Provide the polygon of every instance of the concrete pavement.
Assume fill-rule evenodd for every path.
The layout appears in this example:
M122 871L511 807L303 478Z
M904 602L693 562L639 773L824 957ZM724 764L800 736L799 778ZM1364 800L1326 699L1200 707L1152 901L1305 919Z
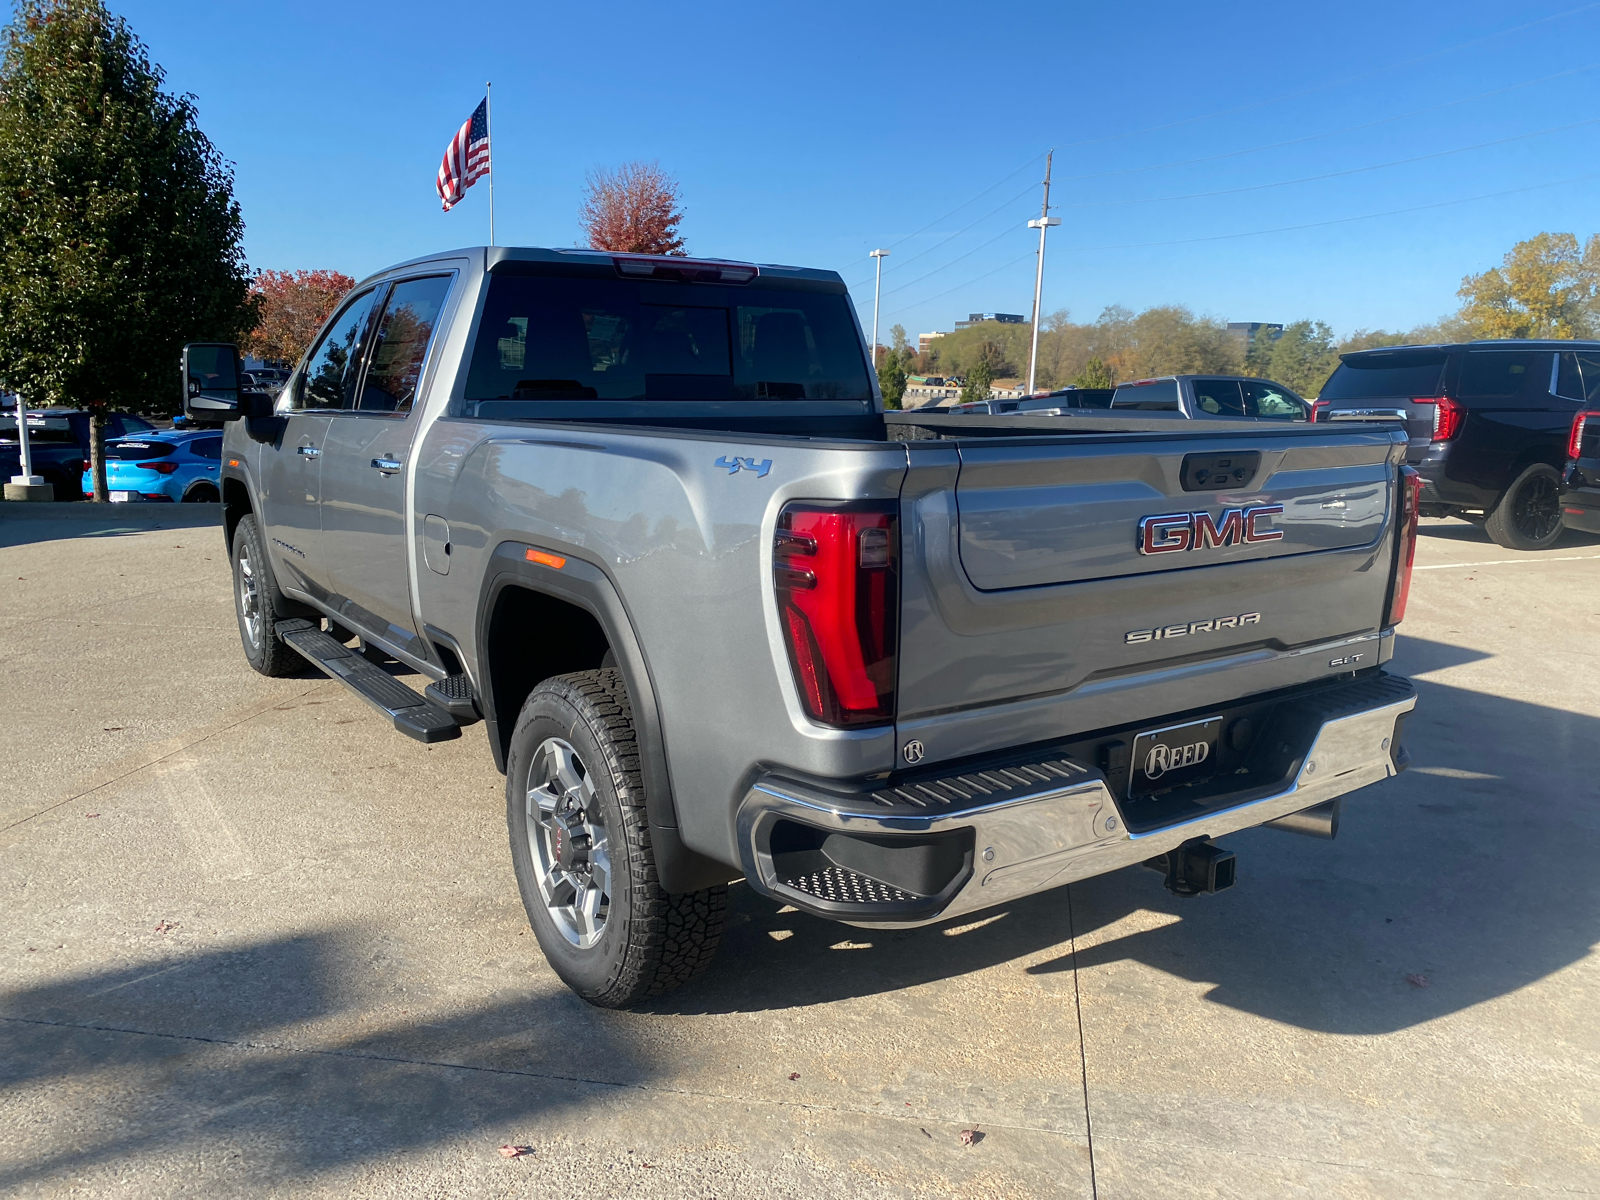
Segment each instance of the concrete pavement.
M1219 896L1176 902L1150 871L1128 870L942 927L886 934L821 923L734 887L731 928L712 974L642 1013L601 1013L572 998L545 965L526 926L507 859L503 790L478 725L458 741L427 748L398 736L338 684L314 676L268 681L248 670L237 646L220 533L181 509L17 518L0 506L0 635L9 746L0 768L0 875L10 916L0 940L0 1193L26 1195L634 1196L1471 1196L1600 1192L1600 972L1591 953L1600 931L1597 651L1600 541L1572 537L1545 556L1502 551L1462 522L1427 522L1398 667L1418 675L1423 701L1407 732L1415 769L1352 800L1334 844L1259 830L1226 840L1240 854L1240 885Z

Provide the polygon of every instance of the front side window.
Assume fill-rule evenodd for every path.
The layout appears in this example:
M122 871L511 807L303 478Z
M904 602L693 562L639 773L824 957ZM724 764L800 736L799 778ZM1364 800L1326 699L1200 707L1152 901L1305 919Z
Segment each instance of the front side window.
M350 302L339 314L308 356L304 372L297 388L293 407L305 410L327 410L353 407L359 366L358 357L375 294L369 291Z
M427 353L450 283L450 276L432 276L398 282L390 292L374 336L367 373L362 388L360 410L402 413L410 412L415 399Z
M627 401L870 400L872 395L860 339L843 294L770 288L616 279L510 275L493 277L476 337L466 390L466 401L622 400Z
M1303 402L1285 388L1267 381L1257 382L1246 382L1241 385L1244 398L1244 415L1257 418L1306 421L1306 408Z

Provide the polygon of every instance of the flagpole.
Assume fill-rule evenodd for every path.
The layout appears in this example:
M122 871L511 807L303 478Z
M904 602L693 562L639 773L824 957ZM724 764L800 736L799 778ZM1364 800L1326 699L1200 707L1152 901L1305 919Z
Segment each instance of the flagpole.
M492 83L486 81L486 96L485 100L486 130L487 139L490 143L489 186L489 243L491 247L495 245L494 219L493 158L492 126L491 115L490 94Z

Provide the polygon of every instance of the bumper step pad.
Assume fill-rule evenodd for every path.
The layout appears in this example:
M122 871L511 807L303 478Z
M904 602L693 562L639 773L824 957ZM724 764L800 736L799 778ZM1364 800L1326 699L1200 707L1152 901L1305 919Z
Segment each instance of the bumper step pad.
M278 621L278 634L285 643L327 675L343 683L369 703L390 717L396 730L424 743L435 743L460 737L460 726L450 713L418 693L308 621Z

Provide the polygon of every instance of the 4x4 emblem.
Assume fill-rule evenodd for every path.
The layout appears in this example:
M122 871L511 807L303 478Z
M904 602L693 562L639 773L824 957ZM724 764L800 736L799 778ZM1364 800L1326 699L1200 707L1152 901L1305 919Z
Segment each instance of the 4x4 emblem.
M764 477L772 467L772 460L768 459L758 461L751 457L737 457L721 456L714 461L714 465L727 470L730 475L735 474L741 470L749 470L755 472L758 477Z
M1138 551L1147 555L1224 547L1236 544L1249 544L1279 540L1285 535L1281 529L1261 528L1258 523L1270 517L1284 514L1284 505L1276 504L1225 510L1219 519L1214 519L1209 512L1172 513L1145 517L1138 524Z

